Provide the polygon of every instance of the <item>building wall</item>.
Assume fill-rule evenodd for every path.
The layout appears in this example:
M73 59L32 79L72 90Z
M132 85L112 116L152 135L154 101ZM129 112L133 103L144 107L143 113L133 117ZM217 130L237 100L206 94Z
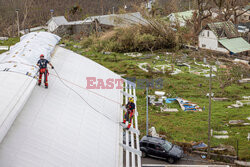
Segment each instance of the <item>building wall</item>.
M48 28L49 32L53 32L56 28L57 30L58 25L52 20L48 25Z
M75 35L80 34L85 36L89 36L89 35L97 30L99 32L108 30L114 27L112 26L99 24L97 25L93 23L84 23L86 24L82 24L66 25L62 25L57 28L53 33L54 33L60 36L69 35Z
M215 34L210 30L202 30L202 31L199 35L199 48L212 50L222 52L228 53L228 50L224 48L219 46L218 40Z

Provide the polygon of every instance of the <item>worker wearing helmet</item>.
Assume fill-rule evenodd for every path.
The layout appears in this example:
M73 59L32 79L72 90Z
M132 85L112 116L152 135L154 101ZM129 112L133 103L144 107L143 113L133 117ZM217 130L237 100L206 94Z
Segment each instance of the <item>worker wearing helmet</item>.
M45 88L48 88L48 76L49 72L48 74L47 64L49 64L50 65L52 69L54 69L53 65L46 59L45 60L43 53L41 56L40 54L40 59L37 63L37 66L39 66L39 79L38 83L39 87L41 84L42 76L44 73L44 78Z
M132 121L134 115L135 109L134 99L133 97L129 97L128 101L129 99L129 101L126 106L127 111L126 112L124 116L123 124L124 123L125 125L126 121L128 121L128 125L127 129L129 129L131 127Z

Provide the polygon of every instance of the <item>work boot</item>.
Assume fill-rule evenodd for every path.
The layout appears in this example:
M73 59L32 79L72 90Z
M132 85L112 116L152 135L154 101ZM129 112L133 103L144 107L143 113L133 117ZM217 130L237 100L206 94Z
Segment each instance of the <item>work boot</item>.
M130 122L126 129L128 130L129 128L130 130L131 124Z
M38 86L42 85L40 84L42 83L38 83Z
M45 86L46 90L48 87L49 86Z

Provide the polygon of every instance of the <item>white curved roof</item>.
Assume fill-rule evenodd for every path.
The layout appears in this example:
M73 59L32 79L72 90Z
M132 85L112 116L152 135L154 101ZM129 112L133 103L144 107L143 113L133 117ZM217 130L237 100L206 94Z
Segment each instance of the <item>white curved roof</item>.
M119 124L114 123L120 121L121 117L120 106L121 91L117 89L111 90L93 90L93 92L85 89L86 85L86 77L95 76L101 78L119 78L121 77L96 63L73 52L59 47L56 50L52 62L61 77L67 85L71 87L79 93L96 109L108 116L113 122L91 108L77 95L63 84L56 75L54 71L50 70L49 83L49 89L36 86L27 102L0 146L0 166L10 166L15 167L20 166L35 167L47 167L54 166L67 167L71 166L75 167L89 166L98 167L103 165L111 167L117 167L119 162L119 144L121 133Z
M137 121L137 109L135 112L135 119L132 127L129 131L125 129L125 144L123 144L123 129L119 124L123 116L123 109L120 105L127 102L127 97L135 97L135 104L136 100L135 85L127 80L123 89L96 89L92 90L86 89L86 77L95 77L98 79L121 79L121 77L104 67L88 59L69 50L59 47L56 48L51 59L52 64L55 66L56 71L50 69L49 82L49 89L45 89L36 85L37 80L34 77L38 69L34 67L42 51L49 60L54 47L60 38L50 33L39 33L31 33L23 37L19 43L12 47L10 51L0 55L0 136L0 166L7 167L71 167L97 167L101 166L116 167L126 165L126 167L132 165L132 167L141 166L139 142L139 133ZM127 153L123 158L123 149ZM74 92L75 90L81 97Z

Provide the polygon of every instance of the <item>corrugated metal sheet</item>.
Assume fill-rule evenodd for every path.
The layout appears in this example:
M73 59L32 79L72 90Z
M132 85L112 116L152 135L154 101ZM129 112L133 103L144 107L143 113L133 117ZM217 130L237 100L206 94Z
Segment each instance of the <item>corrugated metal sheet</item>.
M228 22L220 22L212 23L208 24L208 26L219 39L222 38L232 38L239 37L239 34L235 26L231 21L226 21Z
M222 39L218 41L226 48L230 51L234 53L238 53L248 51L250 50L250 44L242 38L240 37L241 38L226 39Z
M102 24L114 26L124 26L134 24L144 24L142 25L148 24L147 20L145 20L139 12L137 12L135 13L117 14L106 15L96 16L88 17L83 21L87 23L92 22L96 19L98 20L100 24Z
M63 25L69 24L68 23L68 22L64 16L56 16L58 17L53 17L46 23L48 24L53 20L58 26Z

